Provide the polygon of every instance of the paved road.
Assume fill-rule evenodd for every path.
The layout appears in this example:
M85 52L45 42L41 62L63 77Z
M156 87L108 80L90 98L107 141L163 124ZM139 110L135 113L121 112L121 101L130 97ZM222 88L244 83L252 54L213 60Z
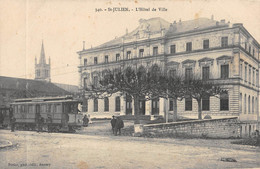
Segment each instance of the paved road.
M16 131L15 133L5 130L0 130L0 138L12 140L15 145L14 148L0 149L0 157L1 161L0 165L0 169L11 168L36 168L53 168L57 169L90 168L108 168L115 169L146 168L150 169L157 168L217 168L253 168L260 167L259 156L260 152L260 148L245 146L234 145L230 144L230 140L226 140L178 139L163 139L141 138L122 136L114 136L110 134L109 125L105 124L103 129L107 131L102 134L102 127L97 127L100 125L95 124L76 134L54 133L39 133L28 131ZM220 161L220 157L230 157L234 158L239 162L224 162ZM94 129L100 130L97 133L93 132Z

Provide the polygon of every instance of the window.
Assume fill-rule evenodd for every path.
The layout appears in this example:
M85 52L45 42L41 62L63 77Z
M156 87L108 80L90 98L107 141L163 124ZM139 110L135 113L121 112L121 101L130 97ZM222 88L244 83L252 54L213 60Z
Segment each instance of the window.
M87 66L87 59L84 59L84 66Z
M116 98L116 106L115 111L120 111L120 97L118 95Z
M173 100L169 100L169 111L173 111Z
M117 63L120 59L120 54L116 54L116 61Z
M83 85L84 83L84 88L87 88L87 78L85 76L84 80Z
M176 76L176 69L173 69L169 70L169 76L174 77Z
M255 55L255 49L253 49L253 58Z
M47 108L46 112L51 112L51 104L47 104Z
M203 40L203 49L208 49L209 47L209 39L205 40Z
M245 81L247 81L247 65L245 65Z
M203 67L202 70L202 79L204 80L208 80L209 78L209 67L207 66L208 67Z
M143 57L144 55L144 49L140 49L139 52L139 57Z
M252 82L254 86L255 84L255 70L253 68L253 73Z
M96 57L94 57L94 64L98 64L98 58Z
M176 45L171 45L170 48L170 53L172 54L176 53Z
M187 44L186 42L186 51L189 52L187 51L192 51L192 42L188 42Z
M131 51L127 51L127 59L131 59Z
M221 78L225 79L229 77L229 65L221 65Z
M221 111L225 111L229 110L229 98L228 93L222 93L220 96L220 109Z
M106 55L105 58L105 63L108 63L108 55Z
M228 45L228 37L222 37L221 40L221 47L227 47Z
M240 65L240 78L243 79L243 75L242 77L243 73L243 69L242 71L243 67L242 62Z
M249 83L251 83L251 67L249 67Z
M104 109L105 113L107 111L109 111L109 101L108 97L105 97L104 100Z
M251 54L251 45L249 45L249 54Z
M247 43L245 41L245 49L247 52Z
M85 106L85 111L88 112L88 99L86 99Z
M240 115L242 112L242 102L243 104L242 99L242 93L240 93L240 100L239 105L239 109Z
M185 79L188 80L192 78L192 68L186 68L185 71Z
M185 99L185 111L192 111L192 98L188 97L186 98Z
M94 99L94 112L98 112L98 99Z
M252 97L252 114L254 114L254 97Z
M256 72L256 84L258 87L259 83L259 74L257 70Z
M250 105L251 107L250 102L250 96L248 96L248 114L250 114Z
M247 108L246 110L247 106L246 103L247 97L245 93L244 98L244 114L247 114Z
M154 56L158 55L158 47L153 47L153 56Z
M258 105L257 98L255 98L255 113L258 114Z
M210 109L210 100L209 96L205 96L207 97L203 97L202 100L202 110L205 111L209 111Z
M96 86L98 85L98 76L94 76L93 79L93 85Z

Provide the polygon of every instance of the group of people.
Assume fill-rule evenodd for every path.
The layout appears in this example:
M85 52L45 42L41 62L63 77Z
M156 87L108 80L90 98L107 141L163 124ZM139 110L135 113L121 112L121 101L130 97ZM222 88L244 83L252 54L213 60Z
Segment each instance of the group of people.
M115 116L112 116L111 123L113 134L116 135L118 134L121 135L121 130L124 126L124 122L123 121L119 116L115 118Z

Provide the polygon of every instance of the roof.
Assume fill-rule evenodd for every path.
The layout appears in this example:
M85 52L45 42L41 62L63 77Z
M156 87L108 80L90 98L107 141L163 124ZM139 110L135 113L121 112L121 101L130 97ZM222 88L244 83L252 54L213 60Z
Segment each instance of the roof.
M201 30L209 28L219 27L223 27L228 26L228 23L223 22L219 22L215 20L206 18L197 18L199 19L184 21L178 22L171 24L171 25L166 35L166 36L187 32L198 30Z
M136 29L129 33L100 45L96 47L87 50L99 49L98 48L114 46L115 45L119 45L123 43L124 39L131 39L131 38L135 39L134 37L143 31L145 33L152 34L157 32L158 33L162 31L163 30L165 30L165 36L169 36L182 33L200 30L217 27L226 27L230 24L225 22L223 19L221 22L211 19L205 18L199 18L194 20L182 21L171 23L159 17L155 17L157 18L151 18L146 20L144 19L140 19L139 21L139 25Z
M157 18L151 18L147 20L143 19L140 19L139 21L139 25L136 29L131 32L120 37L107 42L103 44L96 47L94 48L106 47L114 45L120 44L124 41L122 40L126 38L132 37L138 34L140 30L149 31L151 33L153 33L161 31L163 29L168 30L170 25L170 23L163 19L159 17L155 17Z
M62 95L69 95L70 93L58 87L52 83L45 81L34 80L30 79L16 78L10 77L0 76L0 89L3 90L22 90L27 91L31 93L35 93L36 95L40 93L46 95L52 96L57 95L55 96Z

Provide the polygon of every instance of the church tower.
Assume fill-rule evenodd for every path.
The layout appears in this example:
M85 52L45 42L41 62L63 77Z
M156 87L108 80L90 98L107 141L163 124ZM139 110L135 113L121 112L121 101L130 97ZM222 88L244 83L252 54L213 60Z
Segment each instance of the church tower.
M47 65L46 61L44 47L43 40L42 43L40 57L39 63L37 63L37 59L35 56L35 80L41 80L50 82L51 81L50 74L50 59L49 57L49 62Z

